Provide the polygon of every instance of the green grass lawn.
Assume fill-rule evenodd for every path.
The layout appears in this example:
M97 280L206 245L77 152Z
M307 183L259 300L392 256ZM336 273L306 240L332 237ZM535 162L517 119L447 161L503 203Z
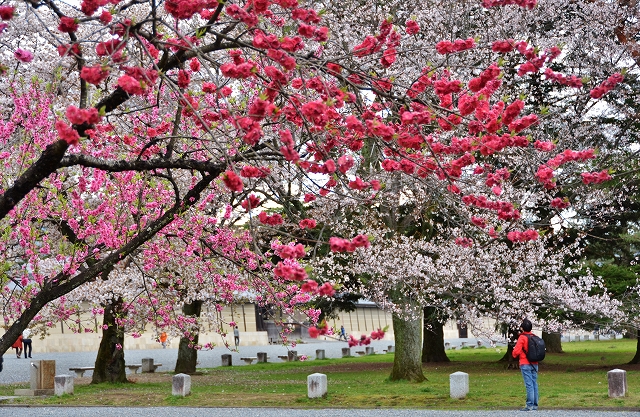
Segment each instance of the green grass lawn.
M452 363L426 364L423 370L428 379L425 383L393 382L388 380L393 361L393 354L338 359L312 360L304 362L255 364L249 366L201 369L202 375L192 375L192 395L184 398L171 396L171 373L132 375L130 384L109 384L89 385L90 378L76 379L74 396L40 398L18 398L15 403L26 404L165 406L205 406L216 407L239 406L322 408L377 408L490 409L515 409L524 405L524 388L519 370L506 370L504 364L497 361L504 355L504 348L499 351L495 349L467 349L447 351ZM565 354L549 354L539 368L540 408L575 409L640 409L640 365L625 365L635 354L636 340L617 340L613 341L564 343ZM616 368L626 369L629 391L628 397L620 399L608 399L607 382L607 371ZM328 398L311 400L307 398L306 377L315 371L328 375ZM470 393L464 400L449 399L449 375L457 370L469 373ZM14 389L27 386L0 386L0 395L12 395Z

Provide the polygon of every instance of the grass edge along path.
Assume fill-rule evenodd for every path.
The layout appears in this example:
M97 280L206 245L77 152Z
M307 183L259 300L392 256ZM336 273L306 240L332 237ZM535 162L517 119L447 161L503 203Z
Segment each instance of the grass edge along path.
M506 365L497 361L504 355L505 349L482 348L447 351L452 363L425 364L424 371L428 379L425 383L391 382L387 379L393 363L393 354L287 363L267 363L247 366L201 369L202 375L193 375L191 381L191 395L183 398L171 396L172 373L138 374L130 376L130 383L90 385L90 378L76 378L74 395L65 395L61 397L23 397L13 400L13 405L113 406L260 407L313 408L383 408L480 410L493 409L517 409L524 405L525 392L520 371L504 369ZM640 366L626 364L635 354L636 340L614 340L564 343L565 354L549 354L539 368L540 409L640 410ZM608 398L607 372L614 368L626 369L629 392L625 398ZM457 400L449 398L449 374L460 370L469 374L470 393L465 399ZM325 399L307 399L306 377L314 372L326 373L328 380L328 394ZM0 396L12 396L15 388L29 388L23 385L0 385Z

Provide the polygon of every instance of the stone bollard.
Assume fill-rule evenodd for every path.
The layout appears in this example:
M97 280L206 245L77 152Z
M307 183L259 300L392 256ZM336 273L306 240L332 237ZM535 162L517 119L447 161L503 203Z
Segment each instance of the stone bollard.
M463 372L456 372L450 375L450 397L456 399L460 399L465 398L469 391L469 381L468 374Z
M450 349L451 347L451 343L449 342L445 342L445 344L444 345L446 350Z
M260 363L267 363L267 352L257 352L257 362Z
M325 350L323 349L317 349L316 352L316 359L325 359Z
M191 386L191 376L187 374L181 373L173 376L172 381L172 395L186 397L184 396L190 395L191 391L190 392Z
M342 357L350 357L351 355L351 349L349 348L342 348Z
M59 396L63 396L61 395L67 394L74 395L74 377L71 375L56 375L54 378L54 395Z
M580 335L576 335L575 340L575 341L579 342L581 339L580 340Z
M395 347L393 345L389 345L388 348L387 352L390 353L396 352L395 351Z
M463 341L462 343L461 341L461 348L467 347L467 342Z
M154 359L152 358L142 358L142 363L141 372L144 373L153 373L155 372Z
M588 335L584 335L584 341L588 341L590 340L590 336Z
M308 393L308 398L318 398L327 396L327 378L325 374L318 373L314 373L307 377Z
M615 369L607 372L608 382L608 393L609 397L622 397L626 396L627 390L627 384L626 371L619 369Z
M225 354L221 355L221 366L232 366L232 355L230 354Z
M288 351L288 360L289 362L296 361L298 360L297 351L293 350L289 350L291 351Z
M369 347L369 346L365 348L366 355L371 355L375 354L375 351L373 347Z

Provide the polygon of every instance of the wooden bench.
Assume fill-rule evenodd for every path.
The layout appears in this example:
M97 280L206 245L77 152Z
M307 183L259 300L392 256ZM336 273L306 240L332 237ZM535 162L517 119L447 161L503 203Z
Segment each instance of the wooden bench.
M75 372L77 377L79 378L83 377L85 371L93 371L94 369L94 367L72 367L68 369Z
M240 359L244 361L244 362L248 364L252 364L252 362L257 360L257 357L241 357Z

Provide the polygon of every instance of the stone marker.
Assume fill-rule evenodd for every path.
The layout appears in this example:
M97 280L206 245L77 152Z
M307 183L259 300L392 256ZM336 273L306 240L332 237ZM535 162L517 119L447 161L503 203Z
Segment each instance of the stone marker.
M142 358L141 362L142 362L141 372L144 373L153 373L155 372L154 359L152 358Z
M325 350L323 349L317 349L316 352L316 359L325 359Z
M296 361L298 360L297 351L293 350L289 350L291 351L288 351L288 360L289 362Z
M465 347L467 346L467 342L463 341L461 343L461 347Z
M308 393L308 398L322 398L326 397L327 393L327 378L325 374L318 373L314 373L307 377Z
M575 341L579 342L581 339L580 340L580 335L576 335L575 340Z
M191 375L180 373L173 376L172 381L172 395L186 397L184 396L190 395L191 381Z
M393 345L389 345L388 348L387 352L390 353L396 352L395 351L395 347Z
M584 339L585 341L589 341L590 340L590 336L588 335L584 335Z
M375 354L375 351L373 347L369 347L369 346L365 348L366 355L371 355Z
M66 394L74 395L74 377L71 375L62 374L64 375L56 375L54 378L54 393L57 397Z
M465 398L469 391L469 381L468 374L463 372L456 372L450 375L450 397L456 399L460 399Z
M627 384L626 371L619 369L615 369L607 372L608 382L608 393L609 397L622 397L626 396L627 390Z
M450 349L451 347L451 343L449 342L445 342L445 344L444 345L446 350Z
M267 352L257 352L257 362L260 363L267 363Z
M24 364L30 367L30 389L17 389L14 391L15 395L22 396L31 396L54 395L55 360L37 360L35 361L29 361Z
M221 366L232 366L232 355L230 354L222 354L221 357Z
M351 356L351 349L349 348L342 348L342 358Z

